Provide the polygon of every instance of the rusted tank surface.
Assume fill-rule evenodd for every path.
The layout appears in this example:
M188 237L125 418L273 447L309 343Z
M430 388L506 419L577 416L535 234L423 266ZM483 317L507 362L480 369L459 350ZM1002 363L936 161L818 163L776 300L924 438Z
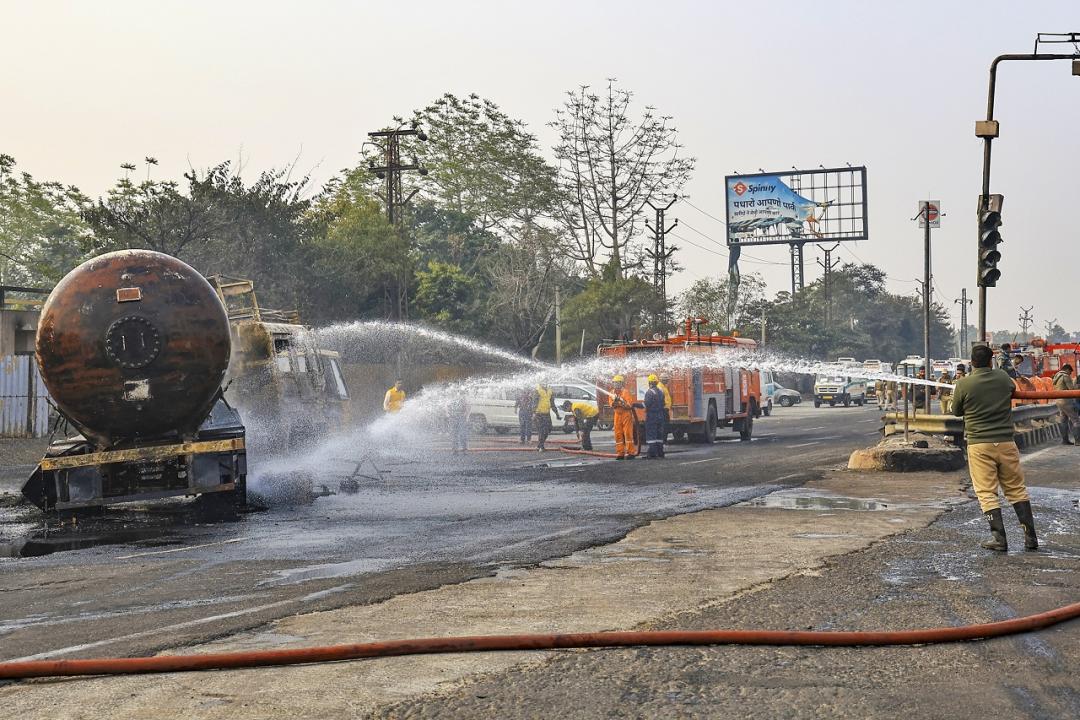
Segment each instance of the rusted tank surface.
M213 287L195 270L176 258L148 250L128 250L101 255L75 268L57 285L43 307L36 340L36 356L45 384L59 409L101 448L136 443L141 439L175 436L181 439L192 435L208 415L221 386L230 359L230 332L226 312Z

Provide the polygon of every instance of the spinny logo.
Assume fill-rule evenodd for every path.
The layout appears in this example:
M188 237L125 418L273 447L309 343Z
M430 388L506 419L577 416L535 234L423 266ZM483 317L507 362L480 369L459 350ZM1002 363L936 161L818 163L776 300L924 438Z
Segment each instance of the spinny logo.
M739 196L741 196L745 193L748 188L743 182L739 181L733 187L734 192Z

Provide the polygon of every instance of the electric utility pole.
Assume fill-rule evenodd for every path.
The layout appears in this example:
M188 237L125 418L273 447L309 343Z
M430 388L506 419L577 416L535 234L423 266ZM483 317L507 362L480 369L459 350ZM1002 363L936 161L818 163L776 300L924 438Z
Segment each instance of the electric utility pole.
M1052 334L1053 328L1057 323L1057 317L1052 320L1048 320L1045 324L1046 330L1046 335L1045 340L1048 342L1052 342Z
M1028 333L1028 329L1033 323L1033 319L1031 313L1033 306L1027 308L1021 307L1021 314L1018 318L1022 332L1022 339L1026 341L1026 337Z
M924 262L923 295L924 365L925 378L931 379L930 326L930 313L932 296L931 262L931 228L940 223L940 203L928 199L920 204L920 222L924 228ZM929 402L926 407L929 411Z
M404 235L403 212L406 205L416 193L416 188L404 196L402 185L402 173L408 171L417 171L421 176L428 175L428 170L420 165L415 158L405 164L401 163L400 142L402 137L414 136L421 141L427 141L427 135L413 123L410 127L370 132L367 134L374 144L382 151L383 161L382 166L376 166L374 161L369 161L369 169L379 180L385 180L385 194L383 198L386 203L388 221L400 238ZM391 306L396 320L407 319L408 310L407 279L400 272L397 279L396 297Z
M835 262L831 260L831 254L839 247L840 243L838 242L830 248L825 248L819 244L825 255L824 263L820 258L816 260L824 270L823 283L824 281L825 303L825 308L824 319L826 328L830 328L831 304L831 275L834 267L840 263L839 258Z
M652 200L647 200L647 204L655 211L655 224L651 225L646 218L646 227L654 233L654 244L652 250L646 249L646 253L654 262L654 287L666 302L666 277L668 273L667 263L677 248L666 249L666 234L678 226L678 218L669 226L665 225L665 213L676 201L678 197L673 197L669 203L662 207L653 204Z
M969 305L975 301L967 297L967 289L962 287L962 293L961 298L954 300L954 303L959 303L961 307L960 314L961 319L960 322L960 342L961 344L959 357L968 357L964 354L969 352L967 310Z

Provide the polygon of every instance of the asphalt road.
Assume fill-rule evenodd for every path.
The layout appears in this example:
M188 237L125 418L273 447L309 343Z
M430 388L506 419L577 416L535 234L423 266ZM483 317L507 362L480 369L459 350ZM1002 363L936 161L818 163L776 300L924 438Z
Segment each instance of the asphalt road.
M516 452L516 443L500 437L472 438L473 446L506 447L507 451L450 455L442 442L370 448L362 435L339 444L319 462L320 480L334 490L343 476L356 476L359 492L318 498L310 504L278 503L235 519L215 520L202 515L191 500L110 510L104 518L61 526L46 522L33 508L0 506L0 659L141 654L212 639L296 613L376 601L566 555L580 549L609 542L654 519L729 504L809 481L844 464L852 449L873 444L880 425L875 408L815 408L804 404L758 420L751 443L726 434L714 446L672 445L665 461L583 459L556 452ZM611 445L610 433L597 433L597 450Z

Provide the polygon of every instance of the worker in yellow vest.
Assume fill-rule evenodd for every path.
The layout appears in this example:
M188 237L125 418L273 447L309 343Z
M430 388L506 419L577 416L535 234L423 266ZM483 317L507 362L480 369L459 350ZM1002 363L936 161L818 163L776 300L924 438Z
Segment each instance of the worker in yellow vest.
M398 412L402 409L406 396L406 394L402 388L403 383L401 379L397 379L392 387L388 389L384 397L383 409L387 413L393 414Z
M552 429L551 412L555 412L557 418L561 418L557 409L553 405L553 392L551 388L541 383L537 385L534 391L535 404L534 409L534 425L538 435L537 451L545 450L546 440Z
M581 450L592 451L591 434L599 415L599 411L595 404L587 402L565 400L562 405L564 412L574 415L576 429L581 441Z

